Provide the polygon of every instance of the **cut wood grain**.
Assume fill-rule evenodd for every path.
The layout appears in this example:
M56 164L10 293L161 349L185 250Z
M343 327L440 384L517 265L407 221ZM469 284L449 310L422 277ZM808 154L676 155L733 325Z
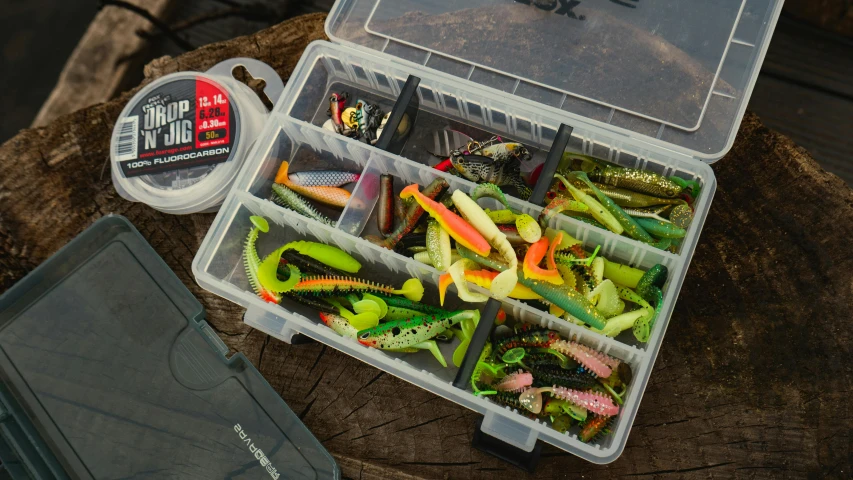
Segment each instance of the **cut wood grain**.
M43 126L61 116L92 105L108 100L126 88L125 80L129 71L134 65L131 57L144 46L145 40L135 34L137 30L149 31L152 27L149 21L130 11L112 6L106 6L97 14L66 63L55 87L32 123L33 127ZM129 0L129 3L143 7L156 17L161 18L175 0Z
M553 447L543 448L543 459L535 475L528 475L469 447L477 414L320 344L290 346L248 327L241 321L243 309L200 288L194 281L190 264L214 217L210 214L171 216L118 197L104 168L112 126L132 91L116 99L57 119L45 128L25 130L0 147L0 289L6 289L107 212L127 216L205 307L208 321L232 351L243 351L338 461L346 478L378 479L387 478L505 479L670 477L675 478L850 478L850 433L853 429L849 393L853 378L851 312L853 308L853 248L846 239L853 237L853 193L840 179L823 171L809 154L747 113L732 151L714 166L718 190L624 455L610 465L593 465ZM311 14L255 34L155 62L146 69L149 78L178 70L201 70L231 56L250 56L272 64L286 80L308 42L323 37L323 16Z

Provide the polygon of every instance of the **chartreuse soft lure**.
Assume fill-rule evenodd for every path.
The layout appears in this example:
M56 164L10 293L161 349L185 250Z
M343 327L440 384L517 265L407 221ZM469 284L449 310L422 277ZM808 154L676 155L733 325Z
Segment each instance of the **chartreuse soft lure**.
M500 231L488 216L477 203L460 190L456 190L451 197L454 204L464 219L480 233L488 242L494 248L500 253L509 266L508 270L497 275L491 282L490 290L494 297L498 299L506 298L514 288L517 282L517 277L515 273L518 263L518 258L512 246L504 233Z
M325 298L322 300L326 302L338 309L339 315L346 319L354 328L360 330L376 326L379 322L379 316L374 312L364 312L355 314L342 305L336 298Z
M450 236L441 226L436 220L430 220L427 225L426 242L427 252L432 265L439 271L445 271L451 266L451 249Z
M285 281L280 281L277 276L282 254L287 250L295 250L301 254L321 262L328 266L350 273L356 272L361 268L361 264L349 254L338 248L314 242L304 241L296 241L284 245L267 256L260 265L258 271L258 278L261 284L267 289L279 293L289 292L300 282L300 270L292 264L287 264L289 271L289 278Z
M275 179L275 183L281 184L299 194L325 204L341 208L345 206L351 195L349 191L338 187L322 186L305 186L299 185L291 181L288 174L289 164L287 161L283 161L277 174Z
M617 219L600 204L596 199L577 188L569 182L566 178L559 174L555 174L555 178L560 180L576 201L586 204L589 208L588 212L594 219L602 224L609 230L617 234L621 234L624 229Z
M407 348L433 338L447 329L466 319L479 320L479 312L475 310L465 310L395 321L387 322L372 328L359 331L357 335L358 342L366 346L381 349L398 349Z
M515 224L520 236L528 243L535 243L542 237L542 230L539 224L529 215L525 214L521 214L516 217Z
M615 283L630 288L636 288L638 283L645 273L644 271L636 268L609 261L605 257L604 262L604 270L603 274L605 278L611 279Z
M486 209L485 211L489 217L494 223L499 225L514 224L516 222L518 215L511 210L507 209L497 210L494 211Z
M397 290L392 287L353 277L337 276L306 276L297 284L293 287L292 291L297 294L312 294L318 296L329 296L344 295L355 292L380 293L391 295L402 295L411 300L418 301L422 298L424 291L423 285L416 277L406 281L401 289Z
M443 205L428 198L419 191L417 184L413 184L406 187L401 191L400 196L404 200L413 197L422 208L433 218L456 240L457 244L463 245L477 253L485 256L489 254L491 247L487 241L474 227L470 225L457 215L449 210Z
M511 211L512 210L506 197L502 191L497 185L490 183L483 183L474 188L470 197L475 201L479 201L480 198L492 198L500 202L507 209Z
M258 255L256 248L256 242L260 232L269 232L269 224L265 218L258 216L251 216L250 219L253 225L247 237L243 251L243 258L246 274L250 284L256 294L267 302L279 304L282 298L280 294L264 287L259 278L259 270L262 262Z

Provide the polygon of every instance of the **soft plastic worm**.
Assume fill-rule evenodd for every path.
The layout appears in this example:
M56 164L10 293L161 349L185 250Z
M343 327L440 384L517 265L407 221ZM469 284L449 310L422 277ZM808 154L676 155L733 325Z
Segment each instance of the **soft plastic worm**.
M343 295L354 292L363 292L391 294L401 294L412 300L419 301L424 293L423 286L418 279L410 279L405 282L402 289L397 290L390 286L379 284L369 281L351 277L339 276L334 277L322 276L306 276L297 284L293 287L292 292L299 294L311 294L319 296L332 296Z
M318 221L329 226L334 226L335 222L319 212L299 195L295 192L283 185L275 183L272 186L273 195L272 198L273 202L279 205L292 210L304 216Z
M394 177L388 174L381 174L380 178L378 203L377 226L380 232L384 236L388 235L393 231L394 217L394 197L393 193Z
M552 387L536 388L532 388L525 391L519 396L519 401L526 409L535 414L539 414L542 409L542 393L551 393L552 397L568 401L578 406L585 408L591 412L606 416L612 416L618 414L619 408L610 398L597 393L589 392L583 392L557 386Z
M546 348L561 338L555 331L543 328L525 327L511 336L503 339L499 341L495 350L495 354L500 357L508 351L517 348Z
M587 421L584 425L579 435L580 440L586 443L588 443L594 440L605 431L611 422L613 417L607 416L595 416L595 417Z
M323 170L318 170L314 171L306 171L289 174L288 177L291 182L296 185L306 187L326 186L331 187L340 187L349 183L357 182L360 178L360 174L343 171Z
M395 349L406 348L433 338L447 329L466 319L479 321L479 312L475 310L465 310L413 318L388 322L369 329L358 331L357 338L360 343L367 346L380 349Z
M530 373L519 369L517 372L508 374L500 382L495 385L496 390L501 391L514 392L519 393L531 386L534 380L533 375Z
M284 185L299 194L325 204L341 208L345 206L351 195L349 191L336 187L321 186L309 187L298 185L290 181L288 172L289 166L288 161L283 161L274 182Z
M632 217L626 213L611 199L602 193L589 179L585 173L581 172L573 174L591 189L601 204L619 223L630 237L646 243L652 243L655 241L643 227Z
M518 272L518 282L529 288L536 293L542 296L545 301L556 305L578 319L594 328L604 328L606 320L584 296L573 288L569 288L564 285L558 286L545 282L524 278L523 272ZM478 255L461 245L457 245L457 251L462 257L471 259L479 264L502 272L508 268L506 264L495 259Z
M562 285L564 282L555 265L553 269L543 269L538 265L546 255L548 251L549 243L547 237L543 237L537 242L530 246L525 256L523 264L523 271L525 278L529 279L546 281L555 285Z
M454 204L464 219L470 223L502 256L509 266L508 270L499 274L492 280L490 290L496 299L502 299L509 295L515 287L517 282L517 274L518 258L512 246L506 237L476 202L460 190L456 190L451 197Z
M554 367L539 366L530 368L534 378L533 387L557 386L582 390L586 390L591 388L598 384L596 378L591 375L573 370L569 370L563 369L558 366ZM524 364L529 365L526 360Z
M249 282L255 293L266 302L279 304L281 300L281 295L266 289L262 286L258 278L258 271L262 262L257 253L256 246L256 242L260 232L268 233L269 229L269 224L263 217L255 216L251 216L250 220L254 224L248 235L243 250L243 258L246 274Z
M364 237L373 243L388 249L394 249L397 244L413 230L418 223L425 211L417 202L411 200L405 208L406 210L404 218L400 225L384 240L375 236ZM434 199L448 187L447 182L442 178L437 178L426 187L421 194L430 199Z
M491 249L490 245L487 241L474 227L470 225L457 215L449 210L443 205L430 199L419 191L417 184L413 184L404 188L400 195L401 198L405 199L413 197L422 208L432 217L456 240L457 244L461 244L479 254L484 255L488 255Z
M451 266L451 246L449 234L434 220L430 220L427 225L426 242L427 252L432 265L439 271L445 271Z
M594 219L602 224L609 230L617 234L621 234L624 229L617 219L609 212L594 198L590 195L583 192L570 183L566 178L559 174L555 174L555 178L561 181L565 187L577 201L584 203L589 207L588 213L592 215Z
M500 202L507 209L512 210L505 195L497 185L490 183L483 183L474 188L470 197L476 202L481 198L492 198Z
M573 341L560 340L553 343L548 347L573 358L595 375L604 378L608 378L612 373L612 369L618 366L619 361L603 353L597 351L591 348Z

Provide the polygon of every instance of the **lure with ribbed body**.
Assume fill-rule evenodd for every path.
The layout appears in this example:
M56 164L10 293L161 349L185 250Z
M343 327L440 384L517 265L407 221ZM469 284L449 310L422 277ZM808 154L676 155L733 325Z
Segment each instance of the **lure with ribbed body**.
M573 341L558 340L552 343L549 348L572 357L594 374L605 379L612 374L612 369L618 367L620 361L603 353L586 346Z
M360 343L369 347L381 349L396 349L405 348L433 338L447 329L466 319L471 320L475 322L479 320L479 312L475 310L464 310L389 322L358 332L357 338Z
M491 249L490 245L477 230L457 215L449 210L443 205L430 199L419 191L417 184L413 184L404 188L400 195L401 199L407 199L413 197L422 208L432 217L455 239L457 243L465 246L475 252L482 255L488 255Z
M528 410L533 413L538 414L542 408L542 393L550 393L552 397L568 401L574 404L587 409L591 412L606 416L612 416L618 414L619 409L610 398L597 393L579 391L556 386L551 387L533 388L524 391L519 397L519 402Z
M298 294L322 296L339 296L354 292L382 293L388 295L403 295L412 300L419 301L422 297L424 292L423 285L415 278L406 281L402 289L398 290L390 286L352 277L338 276L334 277L320 276L305 276L293 287L292 292Z
M319 212L309 203L298 194L287 187L277 183L272 184L273 198L273 202L279 205L292 210L304 216L318 221L329 226L334 226L334 222Z
M355 173L343 171L323 170L316 170L314 171L306 171L294 173L289 173L288 178L293 184L306 187L315 187L320 186L339 187L351 183L357 182L360 177L360 173Z
M342 208L345 206L351 195L349 191L337 187L319 186L309 187L298 185L290 181L288 169L290 164L286 161L283 161L274 181L285 186L297 193L304 196L331 206Z
M258 273L262 262L257 253L256 246L256 242L260 232L269 232L269 224L263 217L253 216L249 218L253 224L253 226L248 235L243 250L243 258L246 274L251 287L257 295L267 302L279 304L282 297L277 293L264 288L258 278Z

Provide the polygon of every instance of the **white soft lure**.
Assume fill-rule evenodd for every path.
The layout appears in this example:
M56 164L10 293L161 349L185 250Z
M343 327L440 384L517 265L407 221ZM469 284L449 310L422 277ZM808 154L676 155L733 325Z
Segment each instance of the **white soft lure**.
M506 298L515 287L518 279L517 274L518 259L516 254L505 234L500 231L485 211L470 197L460 190L456 190L452 195L451 199L463 218L471 224L487 241L492 247L499 251L509 265L509 268L502 272L493 279L490 291L497 299Z

